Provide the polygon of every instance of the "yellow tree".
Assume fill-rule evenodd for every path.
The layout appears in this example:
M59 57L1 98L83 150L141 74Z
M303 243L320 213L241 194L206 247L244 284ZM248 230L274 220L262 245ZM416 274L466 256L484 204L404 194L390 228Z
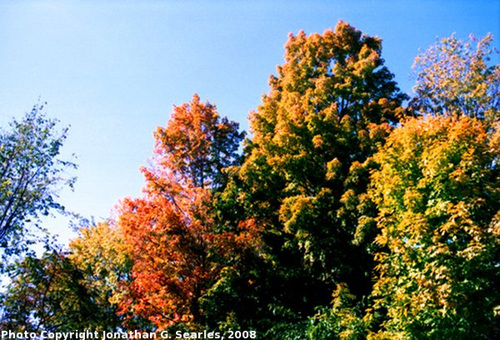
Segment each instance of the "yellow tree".
M259 267L261 277L255 280L261 288L260 297L254 297L265 307L257 312L261 316L268 310L270 320L283 316L290 321L313 312L315 306L328 304L337 284L345 281L358 299L371 291L371 260L368 248L375 228L371 217L375 212L366 195L369 171L373 164L369 160L377 148L404 113L400 106L405 96L400 93L381 56L382 48L381 39L365 35L347 23L339 22L333 30L307 35L303 32L290 36L285 46L285 63L277 68L277 76L270 76L270 92L264 96L257 111L250 114L250 124L253 135L246 150L246 158L225 195L236 200L244 213L234 218L254 218L264 229L267 264ZM247 318L245 311L241 311L242 318ZM368 216L359 223L359 218L364 215ZM276 322L270 321L270 327Z
M500 303L498 289L500 276L498 270L500 235L499 135L488 131L485 122L468 117L461 117L432 117L407 122L402 128L396 129L375 158L381 165L380 171L373 172L372 195L380 211L377 220L380 232L375 241L384 249L376 254L377 268L377 280L373 290L375 309L368 316L382 321L380 332L372 334L372 338L425 339L491 339L498 335L492 309Z
M68 257L71 262L82 274L84 278L86 289L94 294L94 304L100 309L101 321L98 330L106 329L114 330L123 325L123 319L118 314L118 307L126 293L126 283L131 280L132 253L124 238L122 230L115 224L111 222L103 222L79 229L79 236L70 242Z
M118 305L125 295L126 282L130 281L131 263L131 256L120 229L106 222L92 226L81 228L79 237L72 241L69 246L69 251L61 251L46 243L46 252L39 258L29 255L10 269L13 279L2 296L2 310L0 314L1 328L19 331L71 331L76 330L115 331L122 327L124 318L118 315ZM148 326L139 318L133 318L134 326Z

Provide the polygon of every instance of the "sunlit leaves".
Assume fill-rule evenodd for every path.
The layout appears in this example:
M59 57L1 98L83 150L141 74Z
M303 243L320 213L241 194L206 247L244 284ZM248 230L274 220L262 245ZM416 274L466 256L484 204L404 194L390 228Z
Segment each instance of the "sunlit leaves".
M439 117L409 121L402 128L396 129L380 152L374 157L381 165L380 171L373 173L372 195L379 209L378 224L381 230L375 241L386 250L376 254L378 278L374 287L375 307L386 309L388 319L382 324L384 331L376 336L394 336L403 334L407 337L445 338L451 335L472 338L492 336L493 308L497 302L494 297L498 280L498 236L491 227L500 208L498 153L492 146L494 139L487 131L487 124L465 116L460 118L452 117Z
M222 185L223 178L222 169L231 165L238 159L237 151L244 134L238 131L238 124L229 120L225 117L221 118L217 112L215 105L208 102L204 103L200 102L199 96L195 94L191 102L176 106L166 127L158 127L155 133L156 144L155 151L157 158L156 162L160 167L167 168L175 174L179 174L190 180L193 185L199 187L211 187L216 188Z
M438 43L416 59L417 78L416 93L408 109L401 106L407 97L400 92L382 58L381 39L368 36L342 21L333 29L322 33L290 35L285 47L285 61L270 79L270 89L255 112L250 113L251 138L246 141L243 158L237 154L242 137L237 124L219 116L215 106L194 95L190 102L175 107L165 127L156 128L154 156L142 171L146 180L143 197L123 199L117 207L117 220L81 229L79 237L71 243L69 253L47 252L39 259L32 256L17 264L17 274L4 297L2 325L19 329L65 328L106 329L126 328L163 329L257 329L267 339L408 339L493 338L498 335L492 309L498 305L500 215L498 95L500 69L489 60L493 53L491 36L463 43L453 36ZM45 119L36 106L23 122L12 125L14 133L0 135L1 140L0 215L0 239L4 245L22 236L24 221L58 207L52 186L71 163L57 163L56 157L66 132L58 138L53 135L54 122ZM38 173L44 175L33 185L23 180ZM408 120L409 113L425 117ZM24 208L13 203L26 201Z
M126 293L126 283L130 281L132 261L132 253L130 248L125 242L122 230L115 225L108 222L103 222L93 226L84 227L79 230L79 237L71 241L69 247L70 251L68 257L74 266L81 271L84 276L85 284L88 290L94 293L94 303L99 306L102 317L101 329L111 329L121 326L122 319L117 316L118 305Z
M237 250L241 243L243 248L251 246L252 242L246 237L252 225L243 225L237 234L220 230L215 226L212 206L212 193L224 183L222 169L237 162L237 150L243 134L237 131L237 124L219 116L213 104L201 102L196 94L191 102L175 108L166 128L158 128L156 132L155 156L150 167L142 169L146 179L144 198L126 199L120 204L118 224L123 233L125 243L133 258L132 276L127 285L127 293L120 303L121 313L140 316L147 319L161 330L181 323L193 328L199 327L203 314L201 300L211 286L219 279L227 259L237 256Z
M200 311L196 304L207 284L207 280L213 280L216 274L215 268L210 264L209 251L213 244L213 237L207 230L210 220L199 221L193 217L201 212L201 207L194 206L182 197L176 196L175 205L170 199L156 195L148 199L124 200L119 223L124 232L126 241L134 252L134 264L132 270L133 279L129 291L128 301L121 307L127 311L131 308L134 313L147 318L161 328L180 322L191 323L195 317L199 317ZM196 192L189 192L189 195L196 195Z
M253 134L247 158L239 173L249 191L246 197L268 203L252 207L262 223L269 224L265 232L284 233L283 246L302 251L305 263L323 267L322 279L332 287L339 280L355 280L358 286L370 286L369 277L365 283L351 275L350 260L356 261L357 266L369 265L356 256L345 258L347 252L365 252L352 245L360 209L368 212L366 199L360 197L366 189L370 169L374 164L367 161L391 130L390 124L396 123L404 111L399 107L405 96L399 92L391 74L383 64L380 38L367 36L345 22L339 22L334 30L327 30L322 34L315 33L308 36L303 32L290 36L286 46L285 63L277 68L277 75L270 78L271 88L256 112L249 115Z

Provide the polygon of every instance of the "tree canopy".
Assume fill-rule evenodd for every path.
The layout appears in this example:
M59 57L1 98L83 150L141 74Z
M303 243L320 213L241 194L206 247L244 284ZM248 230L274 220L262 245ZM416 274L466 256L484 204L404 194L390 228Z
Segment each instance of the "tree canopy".
M461 41L454 35L439 41L415 59L414 67L416 74L416 83L414 88L416 95L412 101L412 106L423 113L439 115L465 115L480 118L486 118L493 121L498 119L498 112L500 108L500 65L492 63L492 58L499 52L492 47L493 36L489 34L479 40L471 35L469 41Z
M343 21L322 33L288 35L284 61L269 79L270 88L255 112L249 113L251 136L241 145L244 134L236 123L220 116L215 105L194 95L191 101L175 107L165 126L155 129L153 157L141 170L146 180L141 197L121 199L109 221L81 228L67 251L47 244L41 257L30 254L10 267L12 279L1 296L0 327L15 330L135 330L185 332L198 339L204 331L216 331L242 338L291 339L491 339L500 337L499 257L500 251L500 122L498 118L499 66L492 63L492 35L464 43L453 36L440 41L416 58L415 96L411 99L399 90L393 75L383 63L381 38L367 35ZM14 252L29 219L63 208L57 203L56 189L65 182L60 177L72 163L60 161L57 155L67 132L55 133L55 121L46 119L37 105L23 121L11 124L12 132L1 133L0 240L5 252Z
M43 110L44 106L38 104L19 121L13 119L8 130L0 130L0 246L3 255L13 254L25 249L28 234L30 230L28 226L38 221L40 216L47 215L52 211L64 211L64 207L58 202L57 196L58 190L65 186L72 186L76 178L68 175L68 171L77 167L72 161L64 160L59 157L62 147L67 135L67 129L58 132L57 120L47 118Z
M369 159L397 121L405 114L400 105L406 97L398 89L381 56L381 39L363 34L347 23L339 22L334 30L308 36L303 32L290 36L285 46L285 63L277 68L278 75L270 78L270 89L256 112L251 113L250 121L253 137L249 143L245 161L239 171L248 215L263 225L266 243L270 255L276 261L278 267L285 266L287 274L277 280L291 280L289 286L307 284L299 298L302 302L292 308L303 310L304 304L313 307L319 304L327 304L336 284L345 282L358 294L362 295L370 291L371 261L364 240L356 241L359 217L374 213L365 197L371 163ZM293 307L289 300L283 304Z
M498 272L500 195L498 159L498 138L488 134L484 123L465 116L459 117L439 117L409 121L390 136L387 143L374 158L382 165L380 171L374 172L371 193L380 211L377 219L380 232L375 241L383 249L375 255L377 262L377 281L374 288L375 307L386 309L388 318L382 324L382 338L448 338L453 337L473 339L494 337L494 321L493 308L500 303L498 288L500 277Z
M155 156L151 167L142 169L146 177L145 198L125 199L121 205L118 222L123 231L125 242L135 253L132 269L132 280L128 287L128 294L121 304L122 312L131 311L149 320L159 328L164 329L179 323L190 325L198 324L202 316L200 300L207 290L219 277L222 267L215 259L224 254L236 241L231 233L220 233L214 228L213 215L210 210L212 191L223 183L222 167L235 164L238 160L236 152L244 134L238 132L238 125L224 118L220 119L213 104L208 103L202 104L196 94L191 102L175 108L166 128L158 128L156 133Z

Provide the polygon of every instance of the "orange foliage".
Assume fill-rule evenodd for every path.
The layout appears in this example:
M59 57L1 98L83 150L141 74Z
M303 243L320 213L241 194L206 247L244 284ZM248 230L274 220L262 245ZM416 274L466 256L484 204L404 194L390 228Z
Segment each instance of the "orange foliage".
M132 272L133 282L130 288L130 300L121 308L132 308L136 314L144 316L161 328L180 321L191 322L200 312L197 308L197 300L202 293L204 284L217 277L217 269L210 261L209 254L214 242L214 236L206 231L211 219L201 221L192 217L200 213L190 201L201 199L206 192L193 189L183 197L179 197L174 201L162 195L152 195L144 199L127 200L123 201L120 223L127 241L134 249L135 259Z
M121 207L119 223L124 233L126 241L133 250L134 256L134 264L132 270L132 283L128 289L128 297L122 302L121 309L122 314L128 311L148 319L159 328L163 329L179 322L194 326L203 313L198 301L206 292L209 287L217 281L225 263L229 262L247 249L258 247L257 229L252 220L240 224L237 232L217 232L208 208L211 198L210 193L205 189L193 187L183 187L181 191L175 192L175 199L172 192L148 193L146 198L124 200ZM175 183L171 183L175 187L179 186Z
M156 144L152 167L142 169L146 179L145 197L136 199L126 199L121 203L118 222L123 231L124 238L133 253L132 281L128 288L128 294L121 304L121 313L131 313L148 319L161 330L180 322L195 327L203 312L199 300L217 280L224 266L239 252L256 243L248 241L255 237L254 225L250 222L242 224L237 233L218 231L211 213L212 190L220 175L220 168L230 161L232 153L237 148L241 135L236 132L237 125L224 118L221 122L213 104L201 104L196 94L191 103L176 107L166 128L158 128L155 134Z

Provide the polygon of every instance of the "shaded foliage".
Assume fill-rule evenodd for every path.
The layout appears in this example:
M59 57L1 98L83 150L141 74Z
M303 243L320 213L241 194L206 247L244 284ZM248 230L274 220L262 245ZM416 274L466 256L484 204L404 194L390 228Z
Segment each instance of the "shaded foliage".
M49 243L45 244L45 251L40 257L30 254L21 261L10 267L9 275L12 279L2 296L1 321L2 329L39 332L43 330L60 332L80 330L103 331L115 331L122 328L124 318L118 314L118 304L125 293L123 281L130 280L130 272L131 266L130 253L123 240L121 230L106 223L80 229L80 236L70 243L69 251L63 251ZM135 327L149 327L148 323L138 317L132 317L129 323Z
M101 315L98 308L93 302L94 296L86 287L84 274L75 267L64 253L54 249L49 249L39 258L30 255L25 257L23 261L16 266L12 282L8 285L6 293L2 294L2 304L0 325L3 330L38 332L43 330L50 331L73 331L77 329L95 329L100 322Z

